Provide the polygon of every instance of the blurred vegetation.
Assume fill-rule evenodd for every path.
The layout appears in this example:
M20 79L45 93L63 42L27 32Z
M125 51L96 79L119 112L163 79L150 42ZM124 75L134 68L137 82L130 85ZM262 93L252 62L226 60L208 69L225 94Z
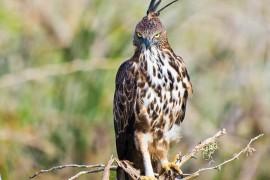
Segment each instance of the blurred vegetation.
M0 0L0 173L3 179L25 179L38 169L47 168L54 165L70 163L89 163L106 162L115 151L112 112L112 101L114 89L114 79L117 67L133 54L132 36L135 25L144 16L148 1L142 0L117 0L113 1L95 0L34 0ZM230 135L224 138L211 162L219 162L233 154L251 137L261 132L267 133L263 141L257 144L257 152L253 157L243 158L217 172L206 173L199 179L232 179L249 180L256 179L263 180L270 179L269 165L270 161L270 121L270 0L200 0L189 1L185 0L171 7L162 13L161 18L167 28L170 42L174 50L185 59L194 87L194 95L189 102L187 115L183 125L183 141L173 147L173 152L185 152L193 145L222 127L226 128ZM39 179L63 179L72 175L73 170L68 169L44 175ZM186 167L185 172L191 172L202 166L208 166L209 162L199 157ZM99 179L101 175L88 175L83 178Z

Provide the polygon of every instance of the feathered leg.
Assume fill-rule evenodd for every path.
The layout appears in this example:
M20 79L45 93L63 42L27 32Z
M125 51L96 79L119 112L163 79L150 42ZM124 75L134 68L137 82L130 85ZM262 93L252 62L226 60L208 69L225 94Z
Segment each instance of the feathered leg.
M151 158L149 150L149 135L142 132L135 132L135 136L136 146L141 153L142 155L144 167L145 174L146 175L141 177L141 180L154 180L156 179L154 175L153 166L152 168Z

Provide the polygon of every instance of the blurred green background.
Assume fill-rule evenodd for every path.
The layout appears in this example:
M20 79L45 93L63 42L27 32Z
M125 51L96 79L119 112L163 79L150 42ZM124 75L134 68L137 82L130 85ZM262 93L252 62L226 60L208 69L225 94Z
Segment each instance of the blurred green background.
M0 172L2 179L26 179L37 170L61 164L74 163L82 164L105 163L115 151L112 112L112 104L115 74L120 63L132 56L134 49L132 45L132 36L136 23L144 16L149 0L45 0L0 0ZM267 135L256 144L257 152L253 157L242 157L219 171L204 172L199 179L209 179L270 180L270 118L270 0L183 0L162 12L161 18L167 28L170 43L176 53L184 58L189 70L195 93L189 102L186 118L183 124L183 137L181 142L173 147L171 155L180 151L184 153L201 140L213 134L220 128L226 128L229 135L223 137L218 150L210 163L219 163L241 149L251 137L263 132ZM66 169L40 176L36 179L65 179L73 175L77 170ZM201 167L208 167L210 162L199 157L185 166L185 173L191 172ZM101 174L83 176L81 179L100 179Z

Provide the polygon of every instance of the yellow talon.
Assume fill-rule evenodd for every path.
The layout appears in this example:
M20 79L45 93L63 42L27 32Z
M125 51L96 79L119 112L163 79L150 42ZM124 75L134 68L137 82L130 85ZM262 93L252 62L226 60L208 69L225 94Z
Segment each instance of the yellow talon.
M175 163L179 161L181 161L182 155L181 154L177 154L174 159L173 162Z
M183 174L182 170L180 169L178 165L174 162L168 162L170 163L165 163L167 164L163 165L163 169L165 174L171 174L176 172L176 173L180 175Z

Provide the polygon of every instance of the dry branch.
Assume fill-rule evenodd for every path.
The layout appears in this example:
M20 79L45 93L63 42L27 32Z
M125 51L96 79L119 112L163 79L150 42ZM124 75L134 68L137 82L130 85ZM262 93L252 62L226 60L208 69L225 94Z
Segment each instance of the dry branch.
M226 134L226 130L225 129L221 129L223 130L218 131L214 136L207 139L197 145L192 149L190 153L187 154L182 157L178 153L178 158L176 163L180 166L178 167L182 167L184 163L185 163L195 156L198 152L200 152L203 148L204 147L210 144L211 143L215 142L217 139L217 138L221 137L221 136Z
M76 179L80 176L86 174L95 173L104 171L103 178L102 180L109 180L110 172L112 170L116 170L119 166L134 179L139 180L140 178L140 174L139 170L135 169L130 162L126 161L121 161L111 156L111 158L108 162L106 166L104 164L88 165L80 165L74 164L58 166L45 170L41 170L37 172L29 178L31 179L36 177L43 173L46 173L61 169L70 167L75 168L83 168L88 169L79 172L68 179L68 180L72 180ZM198 170L193 173L189 174L184 173L183 175L185 180L193 179L199 176L201 172L215 169L220 170L222 166L223 166L239 158L239 156L245 153L248 155L250 155L256 151L251 145L255 141L262 137L263 133L250 140L248 144L242 150L236 154L231 158L215 166L210 167L206 168L202 168ZM218 138L226 134L226 130L222 129L213 136L205 140L198 144L187 154L183 156L178 155L178 160L177 158L176 163L181 167L188 161L195 156L198 152L203 151L204 147L205 147L212 143L215 143ZM158 179L165 179L162 175Z
M190 175L184 178L184 180L187 180L195 178L199 176L200 172L211 170L220 170L223 165L224 167L224 165L229 163L234 160L239 159L239 156L244 153L245 153L248 155L246 156L251 155L256 151L253 147L252 149L251 145L252 143L263 136L265 134L261 134L251 139L249 143L247 144L245 148L244 148L239 152L236 154L231 158L215 166L210 167L206 168L202 168L198 170Z
M113 155L112 155L105 168L104 167L104 172L102 180L109 180L110 174L110 169L114 161Z
M125 161L121 161L117 159L115 159L115 160L119 167L120 167L127 173L135 180L139 180L140 178L140 174L138 170L136 169L131 165L130 164L129 162L124 160Z
M70 180L74 180L78 178L82 175L93 173L95 173L99 172L104 171L104 168L98 168L100 169L87 170L78 172L78 173L73 176L67 179Z
M47 173L66 168L80 168L91 169L87 171L87 173L85 171L85 174L93 173L100 172L104 171L105 167L105 165L103 164L87 165L70 164L66 164L68 165L62 165L53 167L49 169L41 170L37 172L33 175L28 178L32 179L44 173ZM115 166L111 166L110 169L112 170L116 170L117 167Z

